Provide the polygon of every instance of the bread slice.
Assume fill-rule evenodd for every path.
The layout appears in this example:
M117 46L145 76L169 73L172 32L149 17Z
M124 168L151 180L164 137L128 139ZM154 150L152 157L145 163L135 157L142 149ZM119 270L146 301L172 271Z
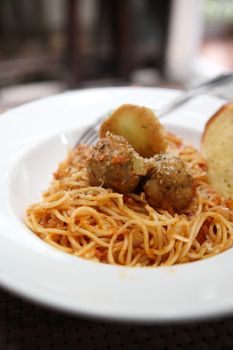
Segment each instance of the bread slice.
M207 123L202 137L201 148L203 155L207 161L208 167L208 172L209 180L215 190L224 197L233 197L233 101L226 104L221 108L211 117Z

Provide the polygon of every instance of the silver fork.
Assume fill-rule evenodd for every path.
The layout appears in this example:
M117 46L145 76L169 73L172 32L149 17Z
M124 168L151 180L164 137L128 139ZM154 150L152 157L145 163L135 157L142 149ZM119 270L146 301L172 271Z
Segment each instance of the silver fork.
M209 91L215 87L233 80L233 73L226 73L216 76L218 77L213 78L184 91L180 96L169 103L156 112L156 115L160 118L164 117L165 115L179 107L184 104L192 98ZM90 145L94 144L98 138L98 128L102 122L111 112L110 110L108 114L107 112L104 116L99 117L94 123L85 129L78 139L76 143L75 147L79 144L83 144Z

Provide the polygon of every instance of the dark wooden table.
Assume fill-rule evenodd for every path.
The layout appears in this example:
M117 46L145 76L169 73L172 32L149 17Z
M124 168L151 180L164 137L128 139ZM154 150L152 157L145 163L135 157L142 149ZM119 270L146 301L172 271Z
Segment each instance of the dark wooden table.
M0 289L0 349L19 350L36 349L83 349L88 350L107 349L112 350L125 349L129 350L154 349L197 349L202 350L211 349L233 349L233 318L221 318L199 322L174 324L152 325L143 325L124 323L107 322L102 320L96 320L71 316L57 311L53 311L46 308L24 300Z

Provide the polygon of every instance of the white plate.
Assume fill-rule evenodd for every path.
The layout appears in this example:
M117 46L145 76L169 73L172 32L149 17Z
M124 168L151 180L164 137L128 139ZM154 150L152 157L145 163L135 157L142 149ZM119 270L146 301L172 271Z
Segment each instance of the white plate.
M164 268L127 268L95 263L71 256L45 244L22 223L26 207L31 203L38 200L42 191L46 189L58 162L65 158L67 150L74 144L80 130L84 126L94 121L98 116L123 103L136 103L157 109L178 95L179 91L147 88L105 88L84 90L62 94L25 105L5 113L0 119L0 281L2 285L32 300L80 315L81 314L114 319L157 322L168 321L180 321L186 319L197 319L233 312L233 284L232 273L233 249L229 250L217 256L203 261ZM163 119L164 126L182 136L187 142L197 145L206 120L224 101L208 96L200 96L181 109Z

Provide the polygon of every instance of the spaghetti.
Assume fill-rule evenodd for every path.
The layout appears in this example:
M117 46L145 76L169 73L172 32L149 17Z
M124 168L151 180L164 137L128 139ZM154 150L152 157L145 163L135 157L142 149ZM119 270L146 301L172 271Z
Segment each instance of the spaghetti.
M206 162L197 150L190 146L185 146L179 138L170 134L166 135L169 144L168 151L178 156L183 160L193 176L194 182L194 194L191 202L187 207L175 213L171 207L167 210L152 207L148 204L144 192L124 195L102 187L89 186L86 165L89 150L87 146L81 145L71 152L66 160L60 164L50 188L43 194L43 200L30 206L27 211L26 220L28 227L47 243L68 253L91 260L105 263L132 266L151 266L170 265L200 260L217 254L233 246L233 200L230 198L226 200L222 198L216 193L208 182Z

